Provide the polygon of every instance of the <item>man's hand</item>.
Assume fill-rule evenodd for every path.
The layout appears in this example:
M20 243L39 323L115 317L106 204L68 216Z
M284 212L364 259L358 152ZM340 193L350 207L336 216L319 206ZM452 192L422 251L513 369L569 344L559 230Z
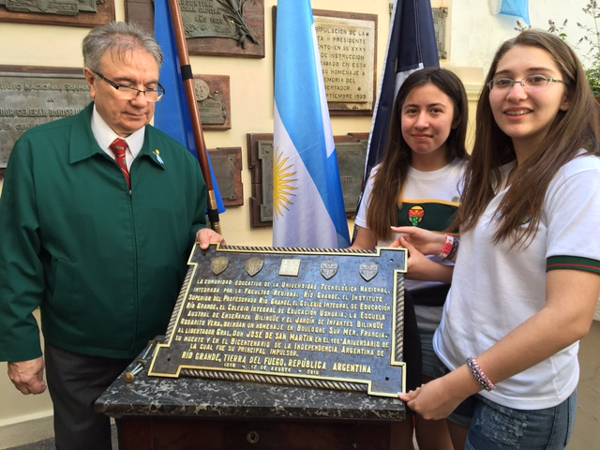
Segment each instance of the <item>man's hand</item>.
M41 394L46 390L47 386L43 379L43 374L45 366L43 357L32 360L19 362L8 362L8 376L18 390L25 395L34 394Z
M196 237L196 241L199 243L202 250L207 250L211 243L220 243L225 246L225 241L223 237L210 228L205 228L198 231Z

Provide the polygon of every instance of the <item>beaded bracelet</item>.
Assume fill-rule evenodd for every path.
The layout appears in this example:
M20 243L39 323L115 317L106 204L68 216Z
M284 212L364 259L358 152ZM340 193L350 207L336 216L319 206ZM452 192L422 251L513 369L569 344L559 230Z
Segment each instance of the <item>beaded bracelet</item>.
M460 241L461 240L457 237L453 238L452 247L450 253L443 259L446 260L451 260L455 257L459 247Z
M470 356L466 361L469 368L473 374L475 378L481 386L481 387L487 391L493 391L496 387L482 370L479 366L475 357L476 356Z
M445 242L443 248L441 252L438 256L444 258L448 258L454 246L454 240L455 240L453 236L446 234L445 237Z

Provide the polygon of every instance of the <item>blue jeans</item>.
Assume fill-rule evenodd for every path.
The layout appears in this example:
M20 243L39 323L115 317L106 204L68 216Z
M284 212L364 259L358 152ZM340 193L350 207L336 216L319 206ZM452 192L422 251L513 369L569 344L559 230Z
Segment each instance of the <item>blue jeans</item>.
M565 448L571 436L574 425L577 406L577 390L572 395L560 404L551 408L536 410L520 410L505 407L479 396L475 396L477 402L470 426L465 449L470 450L556 450Z
M522 410L502 406L479 395L475 395L467 399L448 417L449 421L469 429L465 450L557 450L566 448L574 427L577 407L577 391L575 390L565 401L554 407L536 410ZM436 356L439 377L449 372L443 365Z

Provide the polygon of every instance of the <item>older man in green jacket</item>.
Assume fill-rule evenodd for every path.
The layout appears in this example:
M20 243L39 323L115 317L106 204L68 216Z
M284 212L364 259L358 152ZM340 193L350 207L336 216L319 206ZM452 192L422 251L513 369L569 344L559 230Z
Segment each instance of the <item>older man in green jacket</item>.
M131 24L114 23L93 30L84 40L85 73L93 102L78 115L31 129L18 140L11 154L0 202L0 359L9 362L9 377L23 394L38 394L47 389L42 377L45 365L55 413L56 448L91 449L111 448L108 419L92 411L94 401L154 336L164 332L185 274L187 257L196 239L205 248L212 242L222 242L222 237L205 227L206 189L197 160L181 145L148 124L154 113L154 105L165 94L157 79L163 56L155 40ZM43 361L37 324L32 314L37 307L41 308L42 326L46 347Z

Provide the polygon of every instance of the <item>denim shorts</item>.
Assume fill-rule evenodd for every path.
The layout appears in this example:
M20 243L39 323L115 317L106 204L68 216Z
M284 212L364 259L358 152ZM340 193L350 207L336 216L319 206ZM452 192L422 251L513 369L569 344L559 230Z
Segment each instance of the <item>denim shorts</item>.
M478 395L470 397L460 404L456 410L447 419L458 425L469 429L465 450L556 450L565 448L571 436L574 426L577 408L577 391L574 391L565 401L554 407L535 410L523 410L506 407ZM439 365L438 370L442 369L443 365L436 356ZM446 374L449 370L444 367Z

